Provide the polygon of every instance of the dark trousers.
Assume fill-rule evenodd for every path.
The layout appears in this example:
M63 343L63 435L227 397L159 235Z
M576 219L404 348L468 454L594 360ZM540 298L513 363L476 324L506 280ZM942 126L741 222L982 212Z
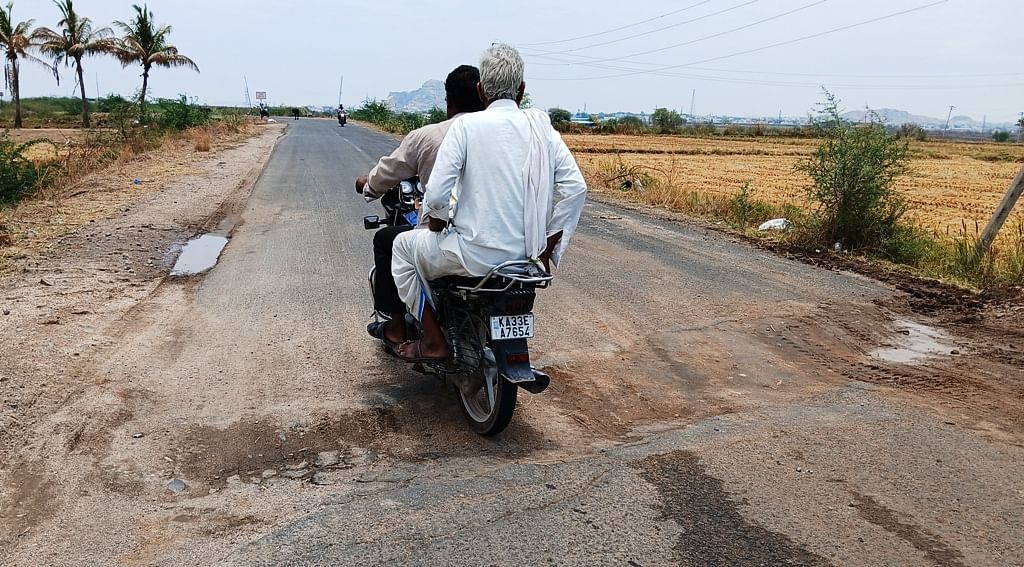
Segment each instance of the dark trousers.
M413 226L388 226L378 230L375 234L373 240L373 247L376 270L374 296L376 310L387 314L402 313L406 311L406 306L399 296L392 272L392 259L393 243L399 234L413 229Z

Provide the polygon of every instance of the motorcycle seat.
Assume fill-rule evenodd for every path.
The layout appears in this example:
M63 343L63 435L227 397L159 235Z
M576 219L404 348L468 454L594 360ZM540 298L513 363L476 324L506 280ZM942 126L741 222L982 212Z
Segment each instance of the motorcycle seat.
M447 276L431 281L430 285L436 289L453 288L475 288L485 281L481 289L488 290L506 290L514 281L528 284L543 283L543 280L550 280L552 276L535 264L524 262L511 262L494 268L489 276L478 277L470 276Z
M436 289L459 287L474 287L480 284L484 279L484 277L464 276L445 276L429 282L431 286ZM500 287L504 287L504 278L492 278L492 282L496 284L501 284Z

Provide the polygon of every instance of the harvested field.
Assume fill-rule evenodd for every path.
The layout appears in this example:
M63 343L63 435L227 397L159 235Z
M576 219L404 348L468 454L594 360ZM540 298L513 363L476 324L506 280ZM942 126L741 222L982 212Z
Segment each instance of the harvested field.
M600 189L619 167L641 166L679 191L733 196L745 182L751 181L753 197L771 203L807 207L804 197L809 178L793 169L796 163L813 152L819 140L758 138L753 139L692 138L675 136L577 135L564 135L594 189ZM911 143L913 173L899 182L899 187L906 192L911 207L910 217L938 233L958 232L965 221L973 231L974 223L986 222L1024 161L1024 144L1010 144L927 141ZM1024 222L1024 211L1018 210L1009 223Z

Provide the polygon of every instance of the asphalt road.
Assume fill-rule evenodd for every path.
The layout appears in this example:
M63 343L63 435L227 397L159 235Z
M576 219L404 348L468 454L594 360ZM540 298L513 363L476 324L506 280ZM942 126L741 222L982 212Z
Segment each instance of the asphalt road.
M40 561L61 564L117 558L127 564L324 565L1024 565L1024 462L1020 441L999 439L953 422L942 412L857 378L869 351L892 334L892 316L877 305L897 292L869 279L789 261L708 229L593 200L553 287L538 300L535 360L552 372L553 386L542 396L523 395L511 429L496 439L479 439L465 428L451 392L386 357L364 333L371 309L366 280L372 234L362 228L361 217L377 210L352 191L352 181L397 144L393 139L353 125L343 128L330 121L301 120L291 124L257 184L218 266L201 278L169 280L125 322L119 344L97 366L97 372L130 391L127 416L114 424L93 469L104 490L99 508L63 510L46 529L90 539L88 554L67 556L75 544L54 542ZM167 492L172 477L187 482L182 494ZM71 528L102 516L105 529Z

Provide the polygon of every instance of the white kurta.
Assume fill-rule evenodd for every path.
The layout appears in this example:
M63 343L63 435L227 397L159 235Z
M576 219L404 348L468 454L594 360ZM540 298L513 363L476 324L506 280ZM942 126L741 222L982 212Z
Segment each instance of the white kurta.
M525 242L526 224L524 213L528 159L533 134L527 112L541 114L544 129L535 134L545 137L544 144L548 149L548 185L545 189L553 194L547 211L546 235L562 231L564 235L555 256L556 261L567 246L580 217L585 199L586 184L574 159L561 137L551 126L546 114L539 110L520 110L513 100L497 100L484 111L463 116L453 123L440 147L423 202L432 210L439 211L446 205L452 205L449 213L451 224L441 246L459 256L467 270L476 275L482 275L493 266L504 261L529 257Z
M497 100L484 111L461 116L453 122L439 150L424 196L425 210L442 211L450 205L447 217L439 212L428 213L451 224L440 234L429 235L417 230L403 234L395 241L393 270L400 294L415 316L419 314L429 297L425 281L445 275L483 275L494 266L506 261L536 258L537 250L527 251L527 229L540 219L547 237L561 231L563 236L552 257L556 266L575 231L585 202L586 186L578 166L561 137L551 126L546 114L538 110L520 110L513 100ZM526 206L527 195L541 196L542 203ZM549 152L540 160L531 152L531 147ZM533 221L526 219L529 213L537 216ZM536 184L530 192L526 186L532 182ZM538 171L539 163L547 171Z

